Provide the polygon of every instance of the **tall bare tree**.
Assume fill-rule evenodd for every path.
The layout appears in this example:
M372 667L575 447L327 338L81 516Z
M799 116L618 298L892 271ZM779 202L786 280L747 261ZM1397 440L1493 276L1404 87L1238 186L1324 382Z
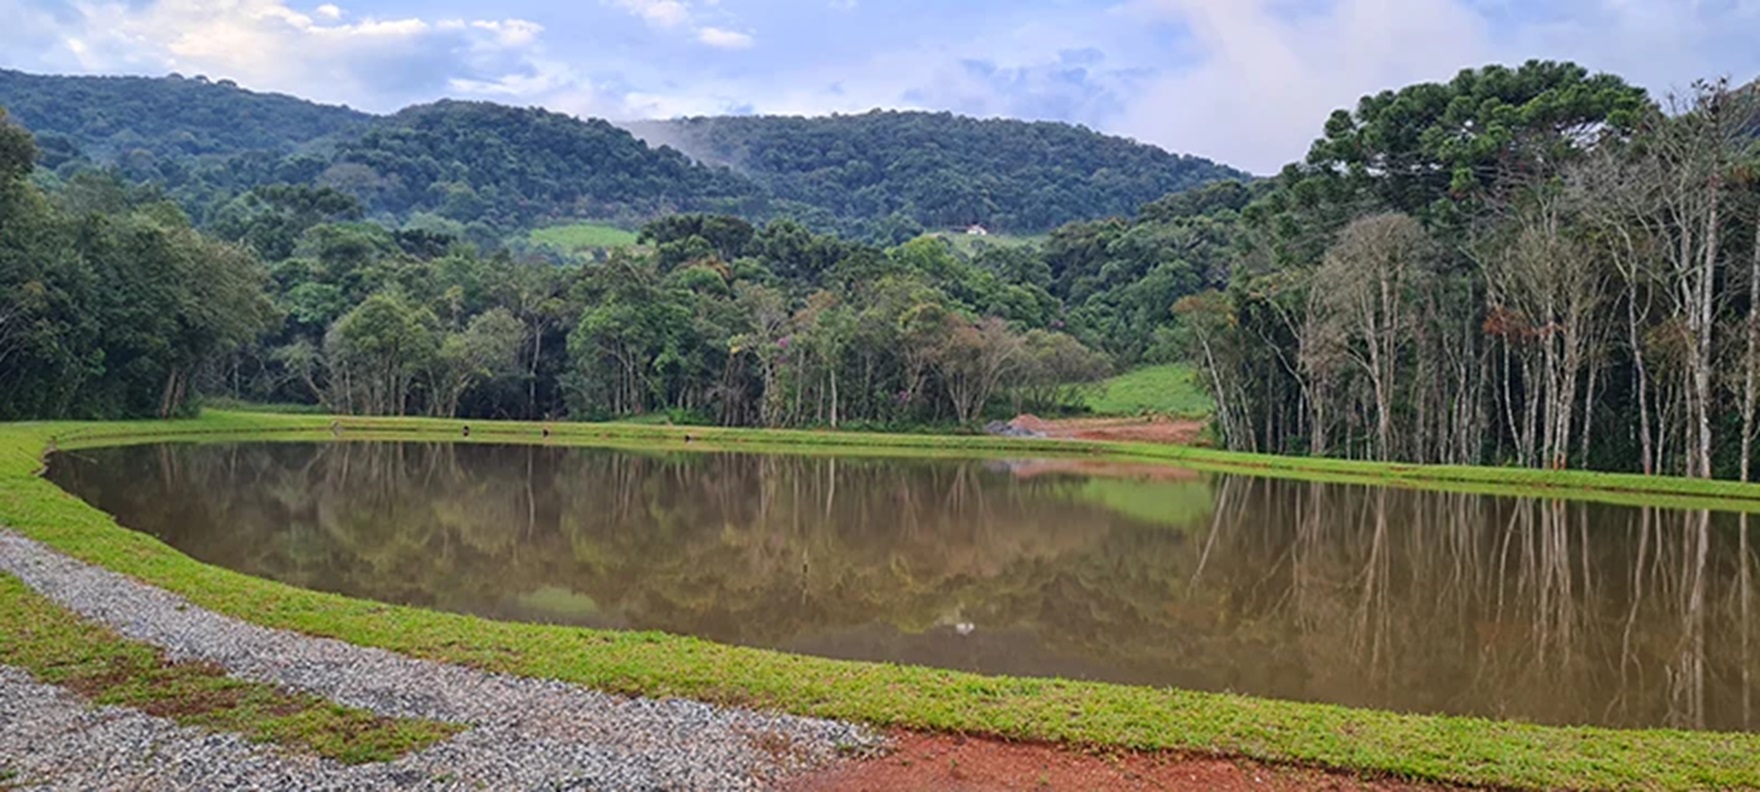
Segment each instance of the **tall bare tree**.
M1610 274L1583 237L1577 222L1578 207L1586 202L1581 192L1558 184L1541 184L1525 191L1507 223L1505 236L1484 262L1490 309L1499 319L1504 343L1518 348L1523 358L1528 398L1522 409L1529 419L1513 427L1529 456L1524 463L1565 468L1576 422L1580 382L1591 359L1602 351L1592 347L1603 339L1604 301Z
M1343 356L1354 363L1368 379L1375 408L1376 453L1383 459L1394 458L1394 411L1401 355L1408 343L1413 319L1409 312L1411 291L1429 268L1436 253L1433 243L1416 220L1403 214L1387 213L1360 218L1345 228L1316 273L1321 318L1310 330L1332 336Z
M1671 315L1679 317L1685 354L1681 371L1688 425L1687 475L1711 478L1715 404L1713 343L1719 302L1718 270L1726 261L1727 194L1733 170L1752 146L1756 115L1751 91L1731 92L1727 81L1699 82L1688 96L1669 98L1666 115L1658 114L1652 118L1639 164L1640 183L1650 199L1636 220L1663 244L1659 246L1661 276Z

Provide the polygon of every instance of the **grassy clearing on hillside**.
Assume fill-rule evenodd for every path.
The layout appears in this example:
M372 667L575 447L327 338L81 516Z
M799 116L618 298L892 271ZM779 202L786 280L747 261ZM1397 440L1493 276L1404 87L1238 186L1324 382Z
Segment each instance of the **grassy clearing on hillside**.
M577 223L567 225L553 226L532 231L529 236L534 242L551 245L569 252L575 252L617 248L635 245L638 237L636 233L609 225L589 223Z
M688 637L495 622L308 591L202 564L147 536L120 528L111 518L35 475L46 447L76 448L173 440L318 440L331 438L330 418L219 413L184 422L0 424L0 522L69 554L182 594L197 605L262 624L428 658L531 677L559 679L617 693L683 697L893 726L1131 749L1208 752L1406 778L1518 788L1731 788L1760 786L1760 735L1549 727L1472 718L1412 715L1209 693L1060 680L991 677L937 669L823 659L717 644ZM674 450L785 450L797 453L1085 455L1158 460L1181 466L1284 476L1714 508L1760 509L1760 485L1573 472L1409 466L1266 457L1170 446L946 437L568 424L544 425L472 421L468 440L458 420L342 418L343 439L405 439L633 446Z
M1016 247L1042 244L1048 239L1048 235L1019 236L997 233L982 236L968 234L962 231L955 232L937 232L930 235L951 242L954 249L967 256L975 255L979 248L986 245L996 247Z
M1198 381L1196 368L1185 364L1169 364L1138 369L1104 381L1087 402L1089 409L1098 416L1131 416L1153 413L1185 418L1206 418L1214 411L1214 402Z
M429 721L380 717L367 711L343 707L311 695L282 691L274 686L235 678L209 663L170 662L156 647L123 638L108 629L84 620L41 596L10 575L0 574L0 664L21 668L43 682L72 689L99 706L126 706L190 726L240 733L253 741L275 743L350 764L387 761L426 748L461 731L463 726Z

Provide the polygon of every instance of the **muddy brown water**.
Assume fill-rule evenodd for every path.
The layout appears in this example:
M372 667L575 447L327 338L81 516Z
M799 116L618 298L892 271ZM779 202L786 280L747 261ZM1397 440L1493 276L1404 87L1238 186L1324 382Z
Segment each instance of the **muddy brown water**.
M61 453L50 461L51 481L202 561L316 590L511 620L667 632L828 657L899 662L999 674L1105 680L1429 713L1467 714L1545 723L1760 731L1760 527L1735 514L1457 494L1020 460L890 459L712 453L650 453L563 447L348 442L327 444L155 445Z

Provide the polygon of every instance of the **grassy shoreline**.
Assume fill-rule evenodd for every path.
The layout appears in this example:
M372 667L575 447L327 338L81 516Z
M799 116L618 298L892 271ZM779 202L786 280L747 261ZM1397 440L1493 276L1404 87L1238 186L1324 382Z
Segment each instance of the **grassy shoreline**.
M0 425L0 524L70 554L178 593L206 608L261 624L507 673L564 680L614 692L683 697L892 726L1136 749L1214 753L1423 780L1523 788L1760 788L1760 735L1548 727L1470 718L1410 715L1207 693L1082 682L991 677L935 669L811 658L654 633L622 633L492 621L312 592L204 565L143 534L122 529L110 517L37 477L44 451L170 440L318 440L335 438L329 417L215 413L190 421L97 423L53 422ZM1427 467L1294 459L1134 444L577 424L534 424L347 418L338 421L341 439L411 439L794 452L1100 456L1263 475L1703 508L1760 510L1760 485L1573 472Z

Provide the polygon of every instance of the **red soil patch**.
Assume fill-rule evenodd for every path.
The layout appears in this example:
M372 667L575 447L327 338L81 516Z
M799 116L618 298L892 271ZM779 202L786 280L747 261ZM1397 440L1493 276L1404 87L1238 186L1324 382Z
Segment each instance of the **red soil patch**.
M1024 414L1009 422L1017 427L1041 433L1054 438L1161 443L1189 445L1195 443L1206 425L1205 421L1152 416L1144 418L1097 418L1046 420L1030 414Z
M1090 753L1054 746L945 735L904 732L894 734L895 751L880 758L847 762L825 771L798 778L785 788L792 792L882 792L920 790L955 792L1039 792L1053 790L1402 790L1442 789L1388 780L1371 780L1301 768L1277 767L1239 760L1133 753Z

